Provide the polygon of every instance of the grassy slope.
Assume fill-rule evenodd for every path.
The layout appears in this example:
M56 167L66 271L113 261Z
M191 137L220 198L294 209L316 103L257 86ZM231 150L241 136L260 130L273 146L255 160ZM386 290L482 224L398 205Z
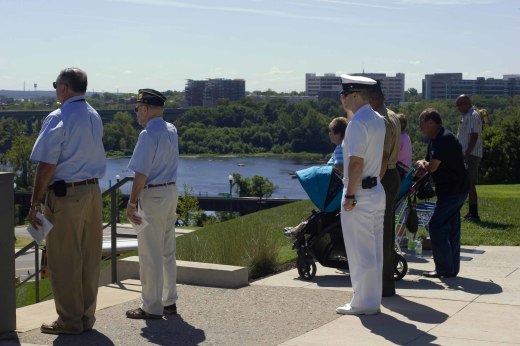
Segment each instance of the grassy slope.
M236 219L206 227L199 231L178 239L178 257L185 260L204 261L226 264L241 265L247 265L248 244L257 235L263 233L273 238L279 251L276 260L279 265L295 259L295 253L291 248L291 244L283 235L283 227L296 225L303 219L308 216L313 208L312 203L307 200L255 213ZM520 246L520 214L517 210L520 199L520 185L490 185L477 187L479 196L481 223L462 222L462 245L499 245ZM467 204L462 211L462 215L467 214Z
M483 185L477 187L477 191L479 199L479 212L482 222L478 224L467 222L463 222L462 231L462 245L501 245L520 246L520 214L518 210L520 199L520 185ZM463 208L462 215L467 214L467 204Z

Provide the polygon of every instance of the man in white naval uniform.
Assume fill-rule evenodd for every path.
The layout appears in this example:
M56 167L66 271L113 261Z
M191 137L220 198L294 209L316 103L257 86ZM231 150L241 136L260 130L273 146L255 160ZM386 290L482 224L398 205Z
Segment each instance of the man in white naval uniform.
M344 194L342 202L341 219L342 228L349 266L350 276L354 293L352 300L348 303L336 309L336 313L350 315L371 315L379 313L382 286L383 246L383 225L385 205L385 193L379 177L383 153L385 134L385 127L384 120L377 112L373 111L369 103L370 91L376 84L375 80L359 76L342 75L342 91L340 97L344 109L353 113L352 119L348 124L343 144L344 166Z

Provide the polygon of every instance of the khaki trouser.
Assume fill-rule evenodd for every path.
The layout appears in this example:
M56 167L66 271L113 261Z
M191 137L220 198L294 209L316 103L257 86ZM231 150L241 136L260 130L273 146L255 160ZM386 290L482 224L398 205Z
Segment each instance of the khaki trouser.
M64 329L75 332L91 329L94 325L102 246L102 202L100 189L98 185L83 185L74 187L68 187L66 197L56 197L52 189L47 195L45 215L54 226L47 236L46 242L47 250L48 270L58 316L58 324Z
M177 297L176 278L177 274L176 261L176 243L175 232L176 212L178 197L178 190L176 185L170 185L145 189L140 193L139 204L149 225L138 233L138 248L140 268L140 278L142 286L142 301L141 308L148 313L158 315L163 315L163 307L176 303Z

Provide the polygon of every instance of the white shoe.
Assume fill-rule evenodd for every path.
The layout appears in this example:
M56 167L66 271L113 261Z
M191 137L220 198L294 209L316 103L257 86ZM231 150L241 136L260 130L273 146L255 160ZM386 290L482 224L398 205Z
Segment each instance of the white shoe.
M338 314L349 315L375 315L379 313L380 313L380 309L372 310L366 309L354 308L349 304L348 303L343 306L337 308L336 311Z

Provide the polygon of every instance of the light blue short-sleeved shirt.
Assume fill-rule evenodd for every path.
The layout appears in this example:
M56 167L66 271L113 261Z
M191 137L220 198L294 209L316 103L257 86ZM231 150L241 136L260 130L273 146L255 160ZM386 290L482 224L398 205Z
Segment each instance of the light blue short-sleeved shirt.
M84 96L75 96L65 101L61 107L48 115L45 119L29 159L34 162L42 162L56 165L56 170L51 182L62 180L69 182L76 182L94 178L103 178L106 168L106 156L102 141L103 131L102 121L98 114L85 100Z
M177 171L179 155L178 140L177 130L173 124L163 121L165 120L161 117L150 119L145 128L140 134L132 156L128 166L129 169L147 176L146 184L163 184L177 181Z

